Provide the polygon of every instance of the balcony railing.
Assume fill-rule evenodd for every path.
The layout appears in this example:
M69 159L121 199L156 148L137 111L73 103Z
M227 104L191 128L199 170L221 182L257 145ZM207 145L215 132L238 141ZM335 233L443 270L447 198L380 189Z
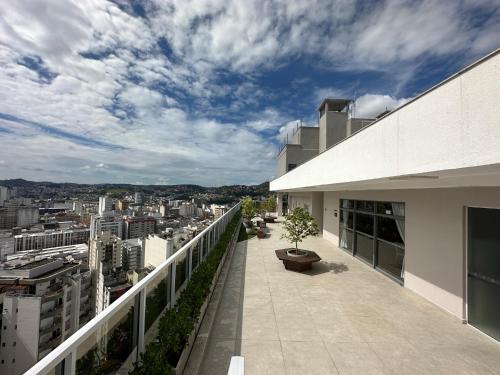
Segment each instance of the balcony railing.
M156 338L159 318L165 310L175 305L176 299L187 283L192 273L203 261L215 245L240 206L239 202L226 213L205 229L104 310L57 347L25 373L25 375L41 375L53 373L75 374L80 363L87 368L89 364L95 364L100 374L110 374L121 370L132 369L133 365L139 358L139 354L144 351L145 345Z

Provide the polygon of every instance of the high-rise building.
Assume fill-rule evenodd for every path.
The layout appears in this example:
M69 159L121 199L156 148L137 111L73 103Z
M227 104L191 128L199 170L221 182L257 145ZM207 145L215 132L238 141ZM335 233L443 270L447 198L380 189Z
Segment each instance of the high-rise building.
M4 206L0 208L0 229L11 229L14 227L18 226L23 228L27 228L34 224L37 224L39 221L39 212L38 208L34 206L30 206L20 205L13 203L8 203L4 202Z
M162 202L159 207L159 212L162 217L163 217L167 216L168 212L168 205L163 202Z
M145 238L144 243L144 267L156 267L170 257L174 252L174 244L175 242L170 233L163 233L159 235L150 235Z
M139 238L135 238L122 241L122 266L126 271L139 269L144 267L144 261L143 240Z
M122 243L120 238L106 231L90 239L89 254L89 264L94 282L95 309L96 315L112 303L118 294L122 291L128 289L126 270L123 268Z
M9 191L7 187L1 186L0 187L0 206L3 206L5 201L7 201L9 198Z
M137 238L141 238L145 237L150 234L154 234L156 226L156 219L152 217L131 217L124 220L123 233L123 238L126 239Z
M109 231L112 234L122 238L123 234L122 231L123 225L123 221L120 217L112 216L96 215L92 215L91 219L90 228L90 236L91 238L101 234L103 232Z
M100 196L99 199L98 213L99 215L103 215L104 213L112 211L112 205L113 203L111 197L107 196Z
M191 217L196 216L197 212L197 206L189 202L183 202L179 207L179 215L185 217Z
M142 205L144 202L144 193L142 192L135 192L134 199L135 204Z
M128 209L129 205L129 202L127 201L122 200L118 200L115 205L116 206L116 210L120 211L124 211Z
M79 263L73 262L67 262L62 259L24 257L3 263L3 267L0 271L0 296L3 300L2 317L2 328L0 332L0 373L16 375L22 373L41 359L73 333L90 318L91 312L87 302L90 298L90 272L81 272Z

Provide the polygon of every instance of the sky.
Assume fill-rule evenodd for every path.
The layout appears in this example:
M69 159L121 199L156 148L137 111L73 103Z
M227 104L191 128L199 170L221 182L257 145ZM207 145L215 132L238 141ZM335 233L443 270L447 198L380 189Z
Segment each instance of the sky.
M17 0L1 2L0 11L0 179L21 178L38 181L93 183L169 184L190 183L212 186L231 184L257 184L274 178L277 151L283 138L298 121L311 125L317 125L315 109L324 97L355 98L356 117L369 117L398 106L500 46L500 0L361 1L347 0L181 0L177 1Z

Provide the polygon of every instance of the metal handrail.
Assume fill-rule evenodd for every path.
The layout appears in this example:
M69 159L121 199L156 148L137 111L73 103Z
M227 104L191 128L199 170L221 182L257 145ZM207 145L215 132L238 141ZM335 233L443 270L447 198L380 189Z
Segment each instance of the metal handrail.
M161 273L167 270L170 265L175 264L176 260L183 257L191 247L197 245L200 240L208 233L222 224L226 226L242 204L239 202L227 212L202 231L170 257L105 309L58 346L26 372L25 375L43 375L48 373L65 360L64 365L69 367L68 373L72 375L75 371L76 353L79 346L84 343L88 338L109 321L117 314L121 313L121 308L128 303L133 303L135 298L141 293L145 296L145 292L150 283L154 282Z

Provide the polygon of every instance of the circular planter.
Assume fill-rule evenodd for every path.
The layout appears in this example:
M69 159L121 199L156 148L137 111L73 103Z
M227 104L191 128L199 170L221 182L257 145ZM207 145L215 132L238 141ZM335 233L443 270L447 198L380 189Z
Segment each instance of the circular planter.
M287 250L287 255L291 257L303 257L308 255L308 252L305 250L298 250L298 252L297 254L295 249L289 249L291 250Z

